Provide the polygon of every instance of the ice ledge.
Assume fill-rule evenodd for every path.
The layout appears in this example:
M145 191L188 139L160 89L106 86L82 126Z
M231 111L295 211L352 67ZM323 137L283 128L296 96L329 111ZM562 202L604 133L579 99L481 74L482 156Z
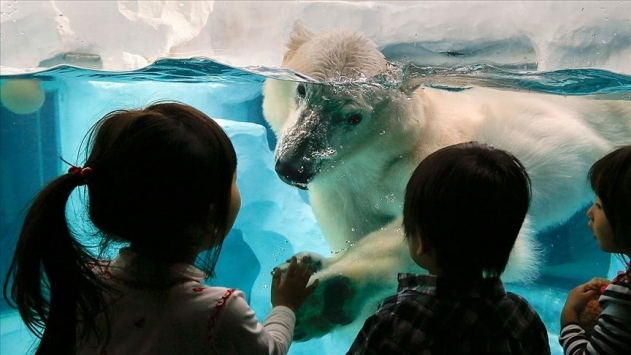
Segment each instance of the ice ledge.
M206 57L234 66L278 66L282 59L285 40L294 21L299 19L315 31L343 26L358 29L374 39L382 48L399 49L395 54L422 64L430 64L435 58L423 51L466 54L448 59L449 63L492 57L501 63L505 60L536 64L538 70L551 70L571 68L599 68L630 75L631 41L631 2L606 2L586 1L564 2L523 2L519 1L459 2L433 1L414 2L242 1L31 1L1 0L2 48L0 58L6 73L39 70L61 64L114 71L131 70L143 67L162 57L181 58ZM420 52L410 51L416 47L421 48Z

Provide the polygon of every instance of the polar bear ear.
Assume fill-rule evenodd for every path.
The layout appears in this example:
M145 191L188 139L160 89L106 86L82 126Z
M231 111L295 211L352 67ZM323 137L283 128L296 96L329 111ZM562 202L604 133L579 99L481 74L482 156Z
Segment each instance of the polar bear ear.
M287 50L285 54L284 59L285 60L289 59L298 48L315 36L313 32L306 28L301 20L296 20L293 25L290 37L287 43Z

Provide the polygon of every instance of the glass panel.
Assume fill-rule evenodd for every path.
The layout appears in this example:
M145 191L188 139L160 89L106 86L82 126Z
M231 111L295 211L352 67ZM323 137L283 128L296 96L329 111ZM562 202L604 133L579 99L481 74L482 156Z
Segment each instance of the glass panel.
M445 97L468 95L474 85L522 95L543 94L547 97L612 100L628 113L631 86L629 45L631 2L305 2L123 1L2 1L0 160L1 174L0 197L0 274L4 283L27 204L43 185L69 168L59 157L79 165L84 157L79 154L84 135L93 123L110 110L143 106L161 100L174 100L193 105L218 121L230 136L238 153L238 179L243 205L234 228L226 240L213 284L243 289L260 320L270 311L270 271L297 252L312 252L335 258L352 249L371 229L379 229L396 217L385 213L356 217L371 221L347 228L351 238L326 237L313 211L313 195L281 181L274 168L277 137L262 112L265 80L279 80L295 91L299 82L317 87L312 74L280 69L286 42L297 18L312 31L349 27L367 35L390 62L396 75L350 88L345 86L323 89L359 96L375 88L403 91L402 82L444 93ZM560 224L539 229L535 239L542 245L542 261L537 279L530 283L507 283L507 288L524 296L536 308L547 326L554 355L562 353L557 342L559 315L569 289L596 276L611 278L622 265L598 249L586 224L585 212L592 196L582 177L574 188L584 192L580 203L550 211L559 217ZM370 211L383 211L394 205L400 209L401 191L391 191L378 198L370 195L376 183L359 167L353 176L345 175L351 169L325 166L336 179L352 179L364 189L350 199L324 206L343 215L342 205L375 205ZM290 354L337 354L347 349L363 319L292 345ZM1 300L0 354L25 353L33 341L16 312ZM69 221L80 236L92 230L84 211L80 188L68 206ZM362 314L369 314L381 300L366 292L358 296L371 300ZM386 270L382 283L396 285L397 266ZM330 140L340 148L352 139L344 136L350 129ZM360 283L371 276L368 269L365 275L354 275L349 282ZM547 145L545 135L523 145ZM320 150L318 159L327 160L335 151ZM617 130L616 122L604 121L603 130ZM379 134L399 141L389 129L382 129ZM567 128L582 141L580 126ZM337 164L355 164L355 154ZM535 107L528 102L513 111ZM547 130L555 134L555 120ZM545 190L558 193L548 185Z

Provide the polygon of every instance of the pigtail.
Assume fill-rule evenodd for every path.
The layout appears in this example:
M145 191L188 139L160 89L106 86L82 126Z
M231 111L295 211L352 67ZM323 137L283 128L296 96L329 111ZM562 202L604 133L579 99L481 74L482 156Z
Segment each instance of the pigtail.
M81 329L85 333L95 329L96 317L101 310L102 298L100 283L89 267L96 261L71 235L65 215L66 204L73 190L83 183L83 178L77 174L70 173L59 177L47 185L36 197L26 216L20 235L12 263L4 285L4 296L11 305L7 294L9 278L13 278L10 296L29 330L41 339L36 354L70 354L75 352L77 340L77 319L81 320Z

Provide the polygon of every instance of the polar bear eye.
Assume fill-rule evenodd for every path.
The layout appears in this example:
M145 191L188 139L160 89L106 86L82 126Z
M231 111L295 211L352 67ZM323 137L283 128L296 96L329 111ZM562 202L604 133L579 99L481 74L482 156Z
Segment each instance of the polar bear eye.
M347 119L347 123L354 126L355 125L359 124L362 120L362 115L360 114L351 114Z
M297 88L297 93L300 98L304 98L306 93L306 90L304 84L299 84Z

